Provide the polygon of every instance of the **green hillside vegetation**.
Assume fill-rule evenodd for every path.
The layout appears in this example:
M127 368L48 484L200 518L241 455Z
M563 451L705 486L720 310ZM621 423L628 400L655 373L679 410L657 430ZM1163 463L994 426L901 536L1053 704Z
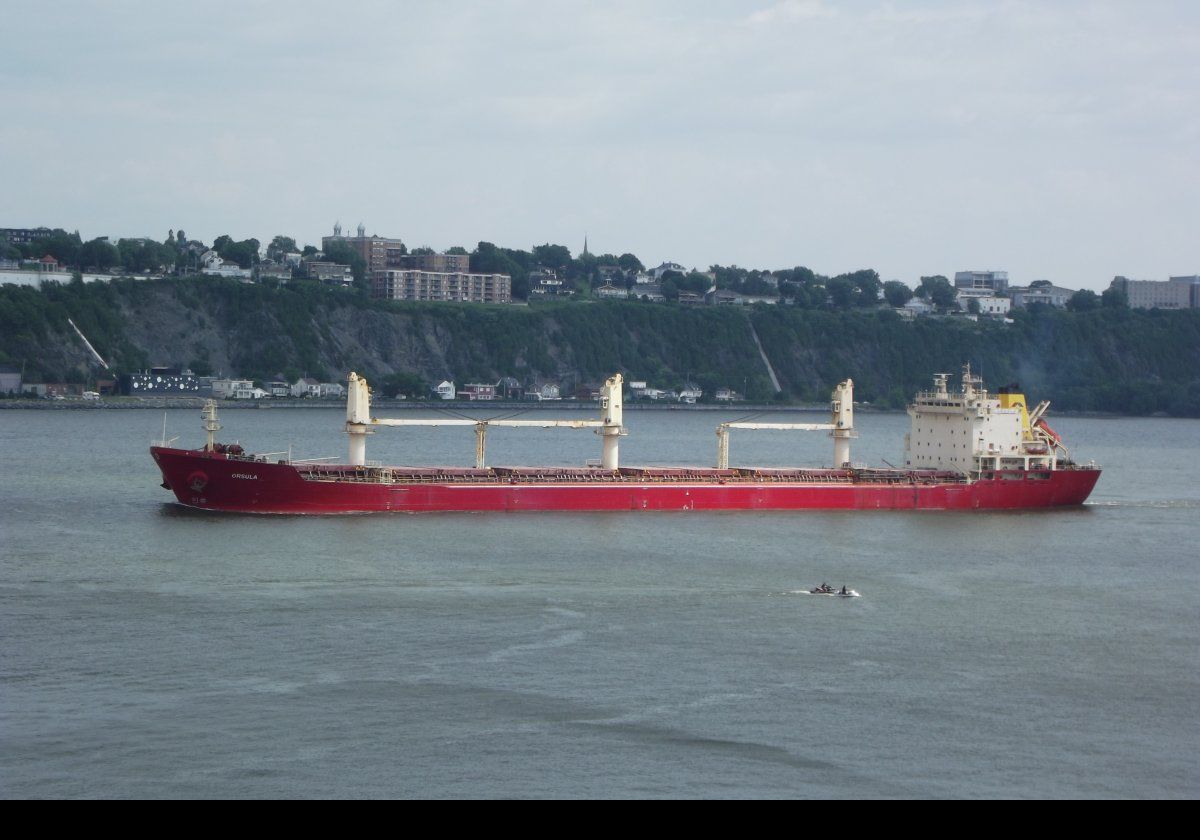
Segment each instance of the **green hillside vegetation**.
M261 380L304 373L323 379L341 379L352 369L366 374L381 387L420 395L427 384L441 380L494 382L502 377L593 385L616 370L664 389L695 381L711 396L716 387L731 387L755 400L825 402L834 383L848 376L855 380L857 398L882 407L900 407L938 371L956 372L965 360L982 372L991 388L1019 381L1032 399L1052 399L1058 409L1200 416L1200 311L1138 311L1114 306L1071 312L1037 308L1014 313L1014 324L944 318L904 320L888 309L860 307L838 310L792 306L694 307L627 301L566 302L514 307L373 301L356 291L295 282L273 287L209 278L188 278L0 287L0 361L24 367L26 381L85 381L96 367L65 320L71 316L103 356L120 372L167 364ZM775 395L751 335L756 331L784 389Z

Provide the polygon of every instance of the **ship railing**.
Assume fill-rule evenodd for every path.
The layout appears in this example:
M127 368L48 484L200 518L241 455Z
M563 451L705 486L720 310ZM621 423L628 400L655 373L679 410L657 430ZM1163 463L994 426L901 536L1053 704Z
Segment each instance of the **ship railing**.
M450 468L397 467L386 468L309 463L296 466L297 472L304 480L319 482L375 484L457 484L502 483L519 484L550 483L635 483L644 484L712 482L736 484L850 484L869 474L871 480L903 481L909 473L881 471L878 476L869 471L845 469L732 468L728 469L674 467L627 467L612 471L594 468L532 467Z
M673 467L647 467L606 470L594 468L543 467L441 468L325 465L312 463L295 467L298 474L307 481L373 484L448 484L512 483L521 484L546 483L680 483L713 482L737 484L757 483L786 484L847 484L860 482L899 485L924 485L944 483L966 483L971 479L963 473L943 470L904 470L877 468L831 469L743 468L722 469Z

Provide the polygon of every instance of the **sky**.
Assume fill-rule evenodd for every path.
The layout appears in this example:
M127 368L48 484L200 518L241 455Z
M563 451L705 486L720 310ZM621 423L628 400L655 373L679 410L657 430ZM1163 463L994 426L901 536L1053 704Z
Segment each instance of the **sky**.
M1200 273L1200 9L1196 2L912 2L805 0L626 2L499 0L492 2L203 2L62 2L4 3L0 61L0 227L58 226L90 237L165 236L171 228L208 242L221 234L267 241L280 233L317 246L335 225L441 249L484 241L524 250L547 241L598 254L634 252L647 266L670 260L703 270L713 264L774 269L804 265L826 275L867 268L914 285L922 275L1006 269L1014 286L1043 278L1071 288L1104 289L1115 274L1145 280Z

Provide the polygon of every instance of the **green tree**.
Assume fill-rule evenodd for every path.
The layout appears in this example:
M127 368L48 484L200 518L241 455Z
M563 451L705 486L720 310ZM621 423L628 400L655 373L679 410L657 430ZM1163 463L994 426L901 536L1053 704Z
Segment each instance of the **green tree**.
M526 252L500 248L492 243L480 241L471 256L470 267L472 272L481 273L495 273L508 274L512 279L512 291L514 299L524 299L528 297L529 287L528 274L534 264L533 256Z
M1101 295L1101 303L1103 307L1111 309L1128 308L1128 303L1127 296L1124 291L1114 286L1110 286L1110 288L1104 290Z
M80 248L78 254L78 263L81 268L94 268L102 271L120 263L120 255L117 249L105 238L97 238L84 243Z
M898 308L903 306L911 300L914 294L912 290L903 282L896 280L888 280L883 285L883 290L884 298L890 306Z
M1099 308L1101 304L1101 298L1094 291L1083 289L1074 293L1068 301L1066 305L1067 309L1073 312L1084 312Z
M564 268L570 265L572 261L570 250L565 246L559 245L545 244L537 246L533 249L534 257L540 265L550 268Z
M155 272L170 268L178 261L179 255L173 244L169 245L154 242L129 239L120 239L117 244L120 262L124 270L132 273Z
M696 294L703 294L708 291L711 286L711 280L705 275L696 271L692 271L675 281L678 289L682 291L690 292Z
M379 390L386 396L398 396L402 395L412 398L418 398L426 396L429 392L429 382L419 374L408 372L398 372L386 375L379 381Z
M957 296L954 287L946 277L941 275L921 276L920 281L920 286L915 294L927 300L936 307L942 310L950 309L956 305Z
M78 265L79 252L83 244L78 232L70 234L61 229L54 229L49 237L38 239L20 246L23 257L31 259L38 259L47 255L54 257L61 264L71 266Z
M877 271L865 269L840 275L832 280L845 280L852 286L853 292L850 298L850 305L858 307L875 307L878 303L881 284ZM843 308L836 300L844 295L839 282L834 305ZM836 294L831 287L831 295Z
M356 287L366 289L366 263L361 254L345 242L339 241L332 241L324 252L326 260L337 264L350 266Z
M270 259L277 262L282 261L284 257L287 253L293 253L299 250L295 241L293 238L280 235L276 235L266 249L266 256Z
M855 303L856 290L853 282L847 277L843 275L829 279L826 286L832 306L836 309L848 309Z
M623 271L628 272L642 272L645 270L642 262L632 253L625 253L619 256L617 262Z
M220 235L214 242L212 247L222 258L236 263L243 269L251 268L259 262L260 241L252 238L235 242L229 235Z

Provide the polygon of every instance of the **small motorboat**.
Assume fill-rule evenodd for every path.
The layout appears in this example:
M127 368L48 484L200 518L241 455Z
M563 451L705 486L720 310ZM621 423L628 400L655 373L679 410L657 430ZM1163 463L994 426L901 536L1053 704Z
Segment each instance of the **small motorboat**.
M855 590L843 586L840 590L824 585L818 587L808 590L808 594L812 594L825 595L833 597L841 597L845 598L860 597L860 593Z

